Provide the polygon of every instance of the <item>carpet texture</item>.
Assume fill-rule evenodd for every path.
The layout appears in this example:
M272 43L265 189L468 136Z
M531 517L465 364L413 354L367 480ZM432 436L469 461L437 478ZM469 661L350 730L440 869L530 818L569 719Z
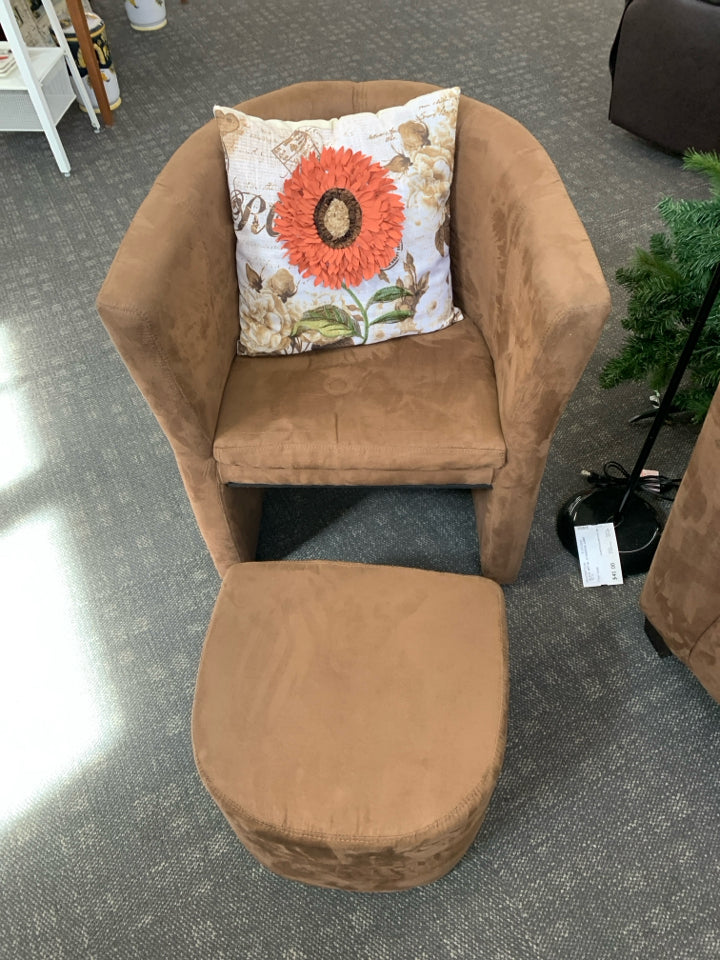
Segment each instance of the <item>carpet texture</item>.
M597 372L622 341L623 293L613 280L615 271L659 224L655 207L662 195L703 196L705 187L674 158L608 124L608 55L623 0L462 0L381 2L168 0L169 25L156 35L132 32L120 3L98 0L95 8L106 20L123 98L114 127L96 135L75 107L58 126L74 171L62 178L41 134L0 135L0 434L0 586L3 628L0 679L0 957L10 960L120 960L258 958L290 960L578 960L708 960L720 956L720 710L682 664L658 658L644 637L638 601L642 576L614 588L583 590L576 564L554 537L558 504L582 485L578 472L614 457L631 466L647 430L627 420L648 407L647 388L634 384L603 392ZM171 452L100 324L92 304L118 243L156 175L177 146L211 115L213 103L231 104L292 82L309 79L399 77L452 85L515 116L540 139L556 163L597 250L615 300L612 318L555 436L522 576L506 594L510 635L511 687L509 738L503 772L478 839L456 870L433 886L386 897L311 889L272 876L246 853L199 782L190 747L190 710L201 645L219 583L185 498ZM470 493L456 490L279 490L267 496L258 559L326 558L479 573ZM678 424L662 431L651 464L673 476L686 466L697 430Z

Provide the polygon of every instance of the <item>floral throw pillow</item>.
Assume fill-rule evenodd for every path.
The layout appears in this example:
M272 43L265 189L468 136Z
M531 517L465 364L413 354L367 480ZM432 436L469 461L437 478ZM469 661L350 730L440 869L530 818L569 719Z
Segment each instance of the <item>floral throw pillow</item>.
M230 108L215 107L225 158L237 246L236 252L240 299L240 354L252 355L294 354L323 347L372 344L395 337L439 330L462 318L452 302L449 251L449 196L452 177L459 87L423 94L402 106L326 120L291 122L258 119Z

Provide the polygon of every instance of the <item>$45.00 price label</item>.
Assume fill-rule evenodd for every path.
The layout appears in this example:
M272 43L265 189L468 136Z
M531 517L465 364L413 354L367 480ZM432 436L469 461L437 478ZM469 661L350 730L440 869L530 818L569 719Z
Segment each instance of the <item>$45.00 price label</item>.
M624 583L614 526L611 522L602 524L575 526L575 533L582 578L584 587L620 584Z

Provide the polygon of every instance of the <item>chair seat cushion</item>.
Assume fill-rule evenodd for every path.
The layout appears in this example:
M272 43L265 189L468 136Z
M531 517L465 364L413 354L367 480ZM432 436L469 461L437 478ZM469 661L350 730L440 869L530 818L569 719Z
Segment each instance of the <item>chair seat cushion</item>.
M313 884L370 890L400 889L428 882L447 872L462 856L478 831L500 770L505 740L507 685L506 633L502 590L493 582L477 577L408 569L322 561L237 564L226 574L207 636L197 682L193 718L193 740L197 766L208 789L247 848L272 871Z
M362 350L327 349L291 357L235 358L227 384L215 436L214 453L221 481L254 484L466 484L474 486L491 483L494 470L505 462L506 449L500 425L493 363L481 334L469 319L441 331L370 346Z

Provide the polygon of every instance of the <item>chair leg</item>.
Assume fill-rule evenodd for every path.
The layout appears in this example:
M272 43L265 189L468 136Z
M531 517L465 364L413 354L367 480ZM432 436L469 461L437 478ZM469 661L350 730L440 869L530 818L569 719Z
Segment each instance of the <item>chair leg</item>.
M246 562L255 560L261 518L264 488L250 487L238 489L228 488L226 484L219 483L220 493L224 511L236 550L238 559L231 562ZM220 569L222 560L215 565Z
M519 574L533 517L535 501L513 496L513 492L496 486L492 490L478 488L472 490L480 548L482 575L501 584L509 584L515 581Z
M237 562L254 561L261 517L264 489L259 487L229 488L218 478L215 461L211 459L178 459L178 465L199 528L220 576L224 576L228 568Z
M665 642L663 637L646 616L644 623L644 630L653 647L660 658L664 658L672 656L672 652Z

